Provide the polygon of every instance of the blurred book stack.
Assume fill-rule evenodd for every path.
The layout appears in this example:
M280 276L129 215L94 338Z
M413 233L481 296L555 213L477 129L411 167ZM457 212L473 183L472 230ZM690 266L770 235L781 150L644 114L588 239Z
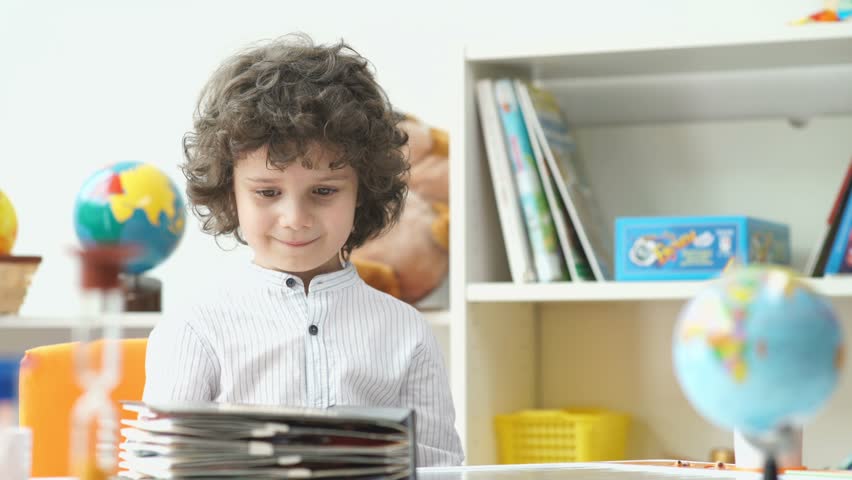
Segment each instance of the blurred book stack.
M124 420L121 432L124 441L120 445L120 477L134 479L175 479L232 478L263 479L292 478L327 478L392 479L415 478L415 429L413 412L407 409L337 408L325 410L207 403L155 405L138 402L123 402L124 408L138 413L138 420Z

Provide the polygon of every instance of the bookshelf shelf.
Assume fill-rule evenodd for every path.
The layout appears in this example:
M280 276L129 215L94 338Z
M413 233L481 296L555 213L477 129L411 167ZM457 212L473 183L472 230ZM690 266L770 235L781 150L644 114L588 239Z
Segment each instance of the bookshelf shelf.
M467 288L467 301L473 303L502 302L581 302L686 300L697 294L706 283L702 281L672 281L656 282L587 282L578 284L567 282L544 284L517 284L509 282L477 283L469 284ZM806 283L822 295L833 298L841 298L852 297L852 277L831 277L816 279L805 279Z
M547 88L559 96L568 120L576 126L696 121L714 119L728 120L776 116L800 119L847 112L852 104L852 95L847 87L852 81L852 25L840 24L805 28L789 26L766 32L745 32L739 35L695 35L671 37L659 36L646 38L627 44L618 38L586 45L581 40L561 50L557 44L540 51L533 48L527 50L503 49L491 45L470 48L471 61L483 66L529 72L535 84Z
M699 290L702 282L587 282L578 284L565 282L542 284L516 284L508 282L476 283L468 285L467 294L468 301L477 303L494 302L585 302L608 301L675 300L688 298Z
M616 74L657 73L664 71L698 71L725 68L750 68L849 63L852 58L852 51L847 47L852 39L852 26L847 23L812 25L806 27L781 25L766 29L752 28L741 31L722 29L710 31L663 30L646 33L642 36L605 37L566 37L545 43L532 36L516 35L466 45L466 61L478 63L536 67L539 77L557 76L562 77L569 67L578 76L606 76Z
M496 463L497 442L493 430L494 415L525 409L594 406L626 411L634 419L626 454L631 458L704 458L712 447L732 445L731 433L712 427L693 410L678 387L672 371L671 336L680 307L705 284L697 281L518 284L512 282L477 107L476 83L483 78L520 78L552 92L574 130L580 161L610 230L616 217L655 215L746 215L789 224L792 238L792 267L800 272L821 233L852 151L852 23L799 27L781 26L767 30L699 32L667 31L602 38L570 33L549 41L523 34L467 45L461 87L461 121L451 133L451 269L451 339L453 392L469 465ZM826 411L809 426L805 463L823 466L849 454L835 425L852 423L852 382L845 381ZM852 330L852 276L805 279L818 292L831 299L848 333Z

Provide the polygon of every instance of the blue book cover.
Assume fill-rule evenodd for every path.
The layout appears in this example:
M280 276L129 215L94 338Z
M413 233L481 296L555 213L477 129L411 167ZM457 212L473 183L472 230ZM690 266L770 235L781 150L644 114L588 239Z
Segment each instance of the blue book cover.
M539 281L546 282L567 280L567 272L560 252L553 222L536 167L530 140L512 83L511 79L500 79L495 82L495 95L507 143L507 147L530 243L536 271Z
M825 268L824 274L828 275L842 273L852 273L852 257L850 257L850 234L852 234L852 194L847 199L846 203L831 249Z

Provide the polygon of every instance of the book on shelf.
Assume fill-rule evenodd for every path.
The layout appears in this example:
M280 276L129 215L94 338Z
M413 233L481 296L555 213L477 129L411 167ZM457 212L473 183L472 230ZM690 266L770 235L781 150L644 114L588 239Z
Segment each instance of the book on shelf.
M836 230L833 238L830 243L830 248L824 268L823 275L831 275L852 273L852 195L849 184L844 179L844 186L847 191L844 199L839 207L833 207L832 211L837 210L835 217Z
M542 144L547 141L543 134L540 122L530 98L528 87L525 83L515 79L514 84L523 116L529 136L531 145L539 175L553 220L557 237L559 241L570 279L574 281L583 281L594 280L594 276L580 242L579 237L571 221L564 202L556 189L554 178L555 173L548 167L543 151Z
M537 278L532 259L532 255L523 220L516 187L511 170L508 152L504 138L494 90L494 82L490 79L482 79L476 83L479 121L484 141L499 219L510 271L513 282L518 283L535 282Z
M806 264L804 272L806 276L820 277L826 273L826 266L839 229L841 219L846 212L852 188L852 160L850 160L844 179L836 195L825 226L819 234L818 239Z
M550 210L548 206L535 162L529 137L512 80L507 78L495 79L494 90L509 158L516 186L522 214L525 224L538 282L550 282L567 280L567 271L564 266Z
M135 479L186 478L327 478L393 479L415 478L416 453L414 412L409 409L340 407L329 409L316 409L210 403L149 404L127 400L122 407L138 414L137 420L122 420L124 441L120 445L120 477Z
M536 113L534 120L540 133L542 150L559 195L567 210L569 222L576 234L595 279L600 281L613 279L613 245L607 227L580 163L575 142L563 113L554 96L549 91L526 84L531 104Z

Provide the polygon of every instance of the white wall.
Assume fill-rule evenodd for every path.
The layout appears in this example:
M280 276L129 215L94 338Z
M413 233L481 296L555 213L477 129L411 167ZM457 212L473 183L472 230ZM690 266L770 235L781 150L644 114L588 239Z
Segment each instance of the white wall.
M0 138L0 188L12 198L19 215L19 238L13 254L41 254L44 258L21 313L27 315L67 314L76 308L76 264L66 251L77 242L71 221L73 200L82 181L98 167L118 161L137 160L158 164L183 188L183 181L177 166L181 159L180 138L189 128L195 99L206 78L224 57L250 43L294 31L305 31L321 43L343 38L374 63L379 78L396 107L414 113L433 124L453 129L458 117L456 100L464 43L513 36L520 42L539 42L558 37L644 36L719 29L721 23L732 29L753 28L784 21L820 8L820 0L752 1L721 1L659 0L654 2L526 1L501 10L490 0L410 2L380 1L297 2L293 1L193 2L144 1L130 5L107 1L40 1L6 0L0 3ZM244 261L250 255L244 248L225 253L191 221L183 240L173 256L149 273L163 280L165 309L206 279L210 270Z
M359 11L358 2L341 2L337 7L307 8L296 2L241 2L238 9L235 2L218 2L209 7L206 2L170 6L163 2L140 2L133 7L110 2L50 2L18 2L0 7L0 57L4 61L0 92L0 130L4 146L1 158L0 186L13 200L18 211L20 231L14 254L42 254L44 258L21 314L48 315L73 312L76 304L76 263L66 252L76 241L71 219L73 200L82 181L99 166L118 161L141 160L161 166L183 189L183 180L177 166L181 159L180 137L190 128L192 111L198 93L206 78L224 57L254 41L300 30L311 34L319 43L344 38L375 63L378 75L396 105L438 125L446 124L452 112L445 92L452 91L449 70L458 57L455 37L434 35L439 31L458 32L459 18L424 9L418 22L413 19L390 21L388 16ZM164 280L164 300L167 309L213 269L245 260L250 254L244 247L230 254L218 248L211 237L200 233L195 222L189 222L183 241L171 258L149 273ZM386 1L384 8L401 9ZM233 247L236 242L225 240L221 244Z

